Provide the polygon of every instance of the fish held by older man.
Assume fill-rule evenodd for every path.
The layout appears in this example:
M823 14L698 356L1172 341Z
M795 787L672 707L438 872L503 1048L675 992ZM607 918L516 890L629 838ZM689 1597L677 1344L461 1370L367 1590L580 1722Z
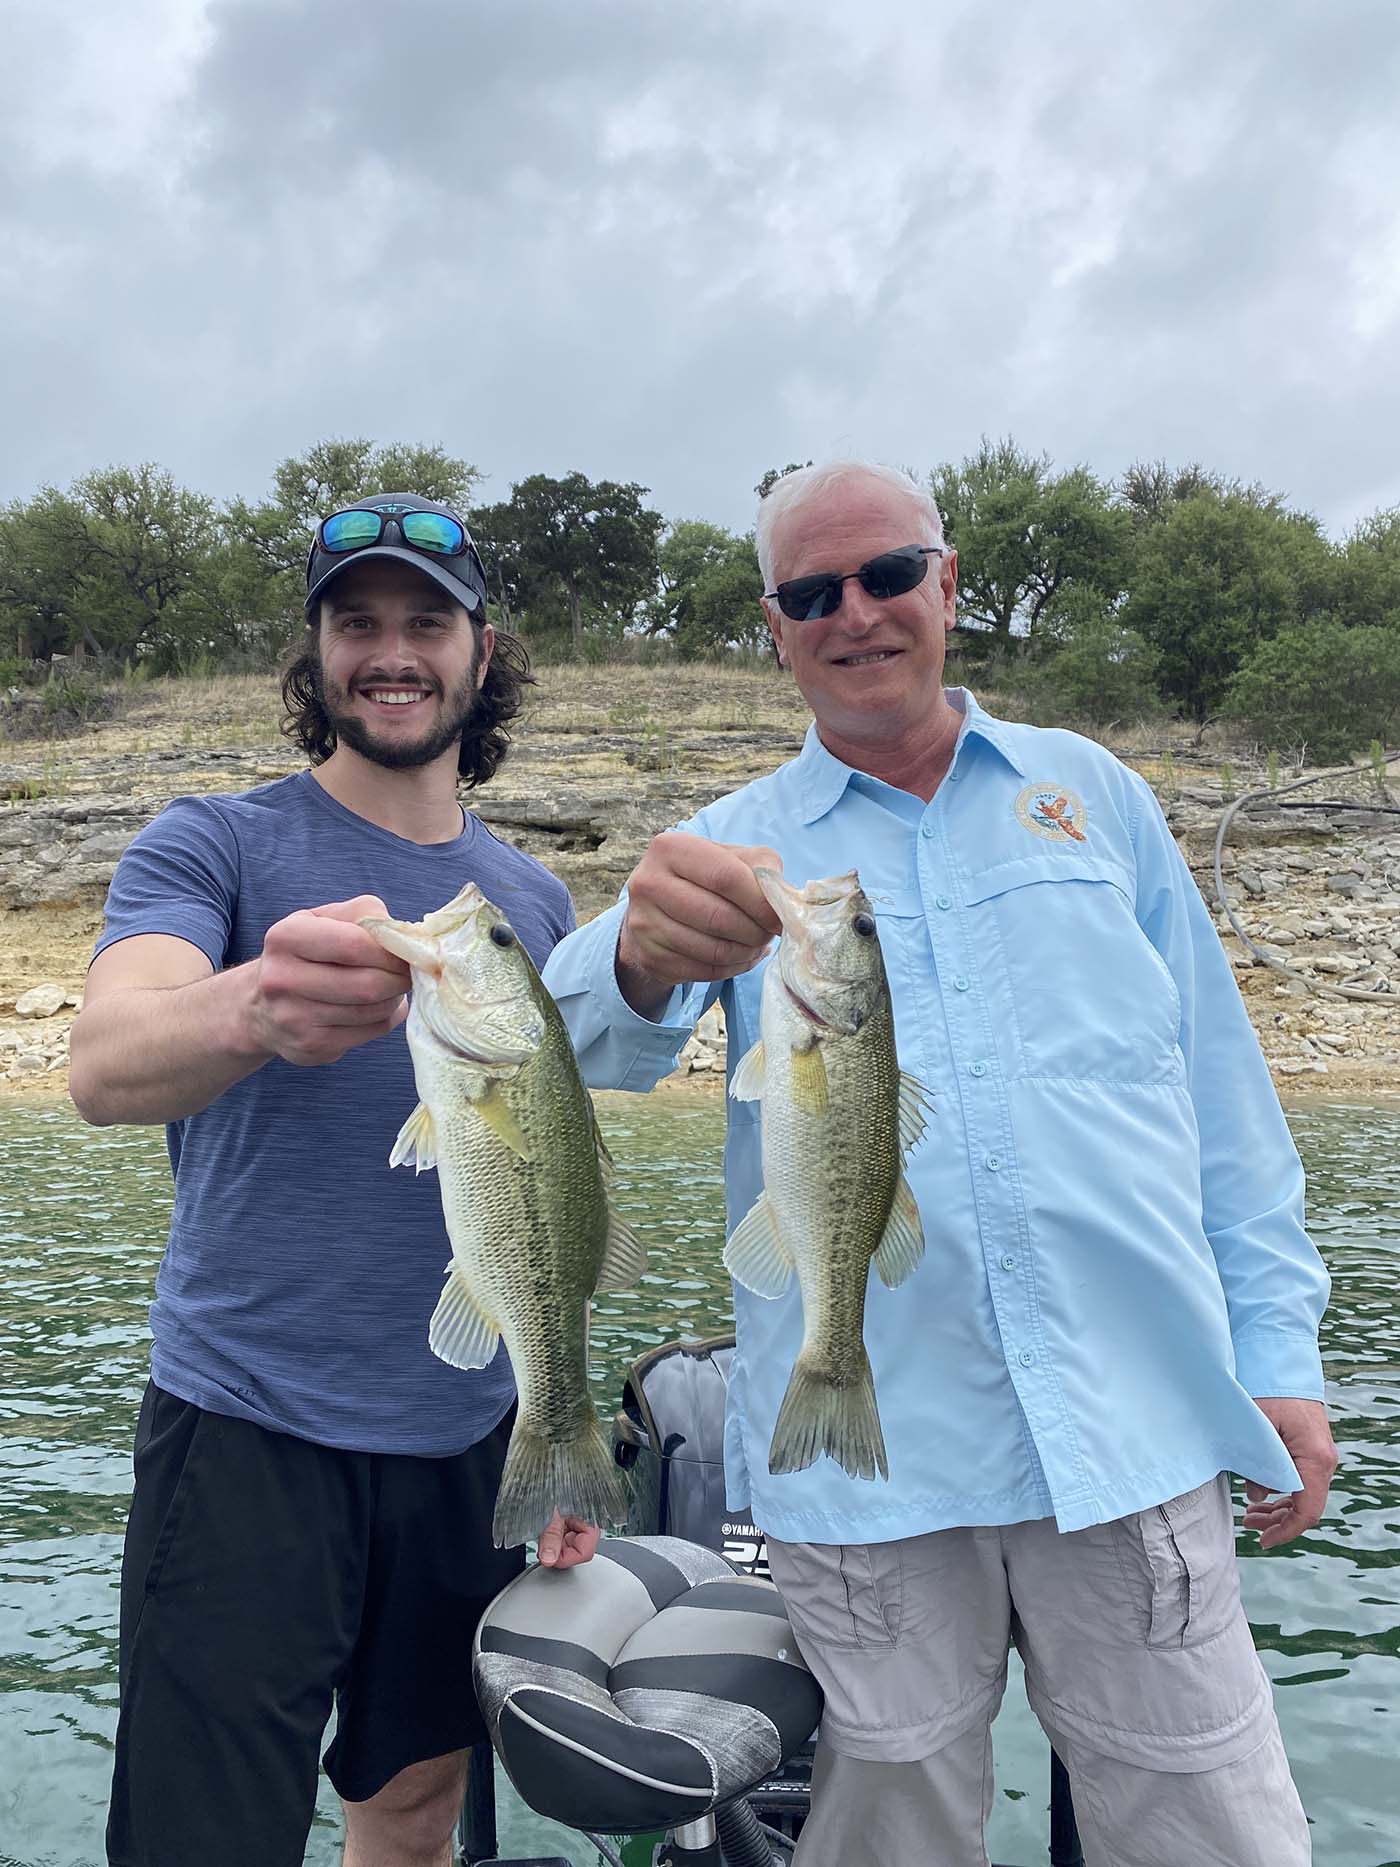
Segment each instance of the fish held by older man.
M428 1326L428 1344L441 1359L462 1370L487 1366L505 1338L520 1396L492 1524L496 1546L512 1546L540 1533L555 1509L595 1524L620 1524L626 1517L626 1495L590 1395L587 1372L588 1309L595 1291L630 1286L645 1268L645 1250L609 1202L611 1164L561 1016L507 918L470 883L452 901L417 924L367 918L360 925L412 968L412 998L406 1029L420 1101L397 1136L389 1164L437 1169L452 1252L445 1289Z
M871 1264L889 1289L901 1284L916 1270L925 1246L920 1214L904 1172L906 1158L922 1137L931 1108L922 1084L899 1069L889 990L873 911L856 872L795 887L774 870L757 869L755 876L782 924L782 939L763 980L759 1041L736 1067L730 1092L738 1100L759 1100L764 1190L729 1240L723 1257L735 1280L762 1297L780 1297L797 1278L803 1310L803 1340L779 1410L770 1447L770 1472L797 1473L828 1453L854 1478L888 1478L888 1461L864 1334L864 1307Z

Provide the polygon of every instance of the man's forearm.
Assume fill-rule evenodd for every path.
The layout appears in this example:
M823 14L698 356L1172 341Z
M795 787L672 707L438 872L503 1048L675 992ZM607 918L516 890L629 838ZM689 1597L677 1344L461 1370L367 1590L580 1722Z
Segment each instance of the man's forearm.
M206 978L169 988L134 987L109 993L81 1011L72 1028L70 1094L83 1118L94 1125L168 1123L201 1112L230 1087L255 1071L274 1053L256 1046L249 1013L257 961Z

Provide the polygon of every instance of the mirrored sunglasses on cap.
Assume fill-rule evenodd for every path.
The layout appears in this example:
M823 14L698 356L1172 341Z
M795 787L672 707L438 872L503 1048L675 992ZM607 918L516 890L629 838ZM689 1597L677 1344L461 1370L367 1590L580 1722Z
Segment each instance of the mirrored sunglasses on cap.
M441 558L476 554L462 523L448 514L430 511L383 511L356 507L336 513L322 521L317 536L318 548L331 555L357 551L384 541L389 527L396 528L400 541L413 548Z
M910 592L926 579L929 555L948 556L947 546L909 545L876 555L850 574L817 573L782 582L764 596L777 601L782 614L795 621L819 620L835 613L842 605L844 583L856 579L867 594L880 601Z

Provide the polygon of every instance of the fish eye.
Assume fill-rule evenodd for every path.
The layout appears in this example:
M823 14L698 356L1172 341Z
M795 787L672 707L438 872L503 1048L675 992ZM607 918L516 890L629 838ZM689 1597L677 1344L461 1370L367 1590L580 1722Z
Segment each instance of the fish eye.
M504 923L495 923L490 930L490 940L500 948L509 948L514 944L516 937L512 928Z
M876 932L876 922L869 914L859 913L853 918L852 926L855 933L864 938L871 938Z

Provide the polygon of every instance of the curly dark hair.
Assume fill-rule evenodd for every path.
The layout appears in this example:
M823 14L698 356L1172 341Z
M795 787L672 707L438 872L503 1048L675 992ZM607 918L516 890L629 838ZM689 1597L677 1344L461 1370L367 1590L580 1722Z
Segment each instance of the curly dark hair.
M462 734L457 769L468 790L489 781L505 758L511 741L510 723L522 712L526 687L535 684L526 647L518 636L497 628L494 647L483 684ZM314 767L325 761L336 748L337 736L322 702L319 689L319 621L309 621L299 650L282 675L281 692L285 714L280 730L303 749Z

